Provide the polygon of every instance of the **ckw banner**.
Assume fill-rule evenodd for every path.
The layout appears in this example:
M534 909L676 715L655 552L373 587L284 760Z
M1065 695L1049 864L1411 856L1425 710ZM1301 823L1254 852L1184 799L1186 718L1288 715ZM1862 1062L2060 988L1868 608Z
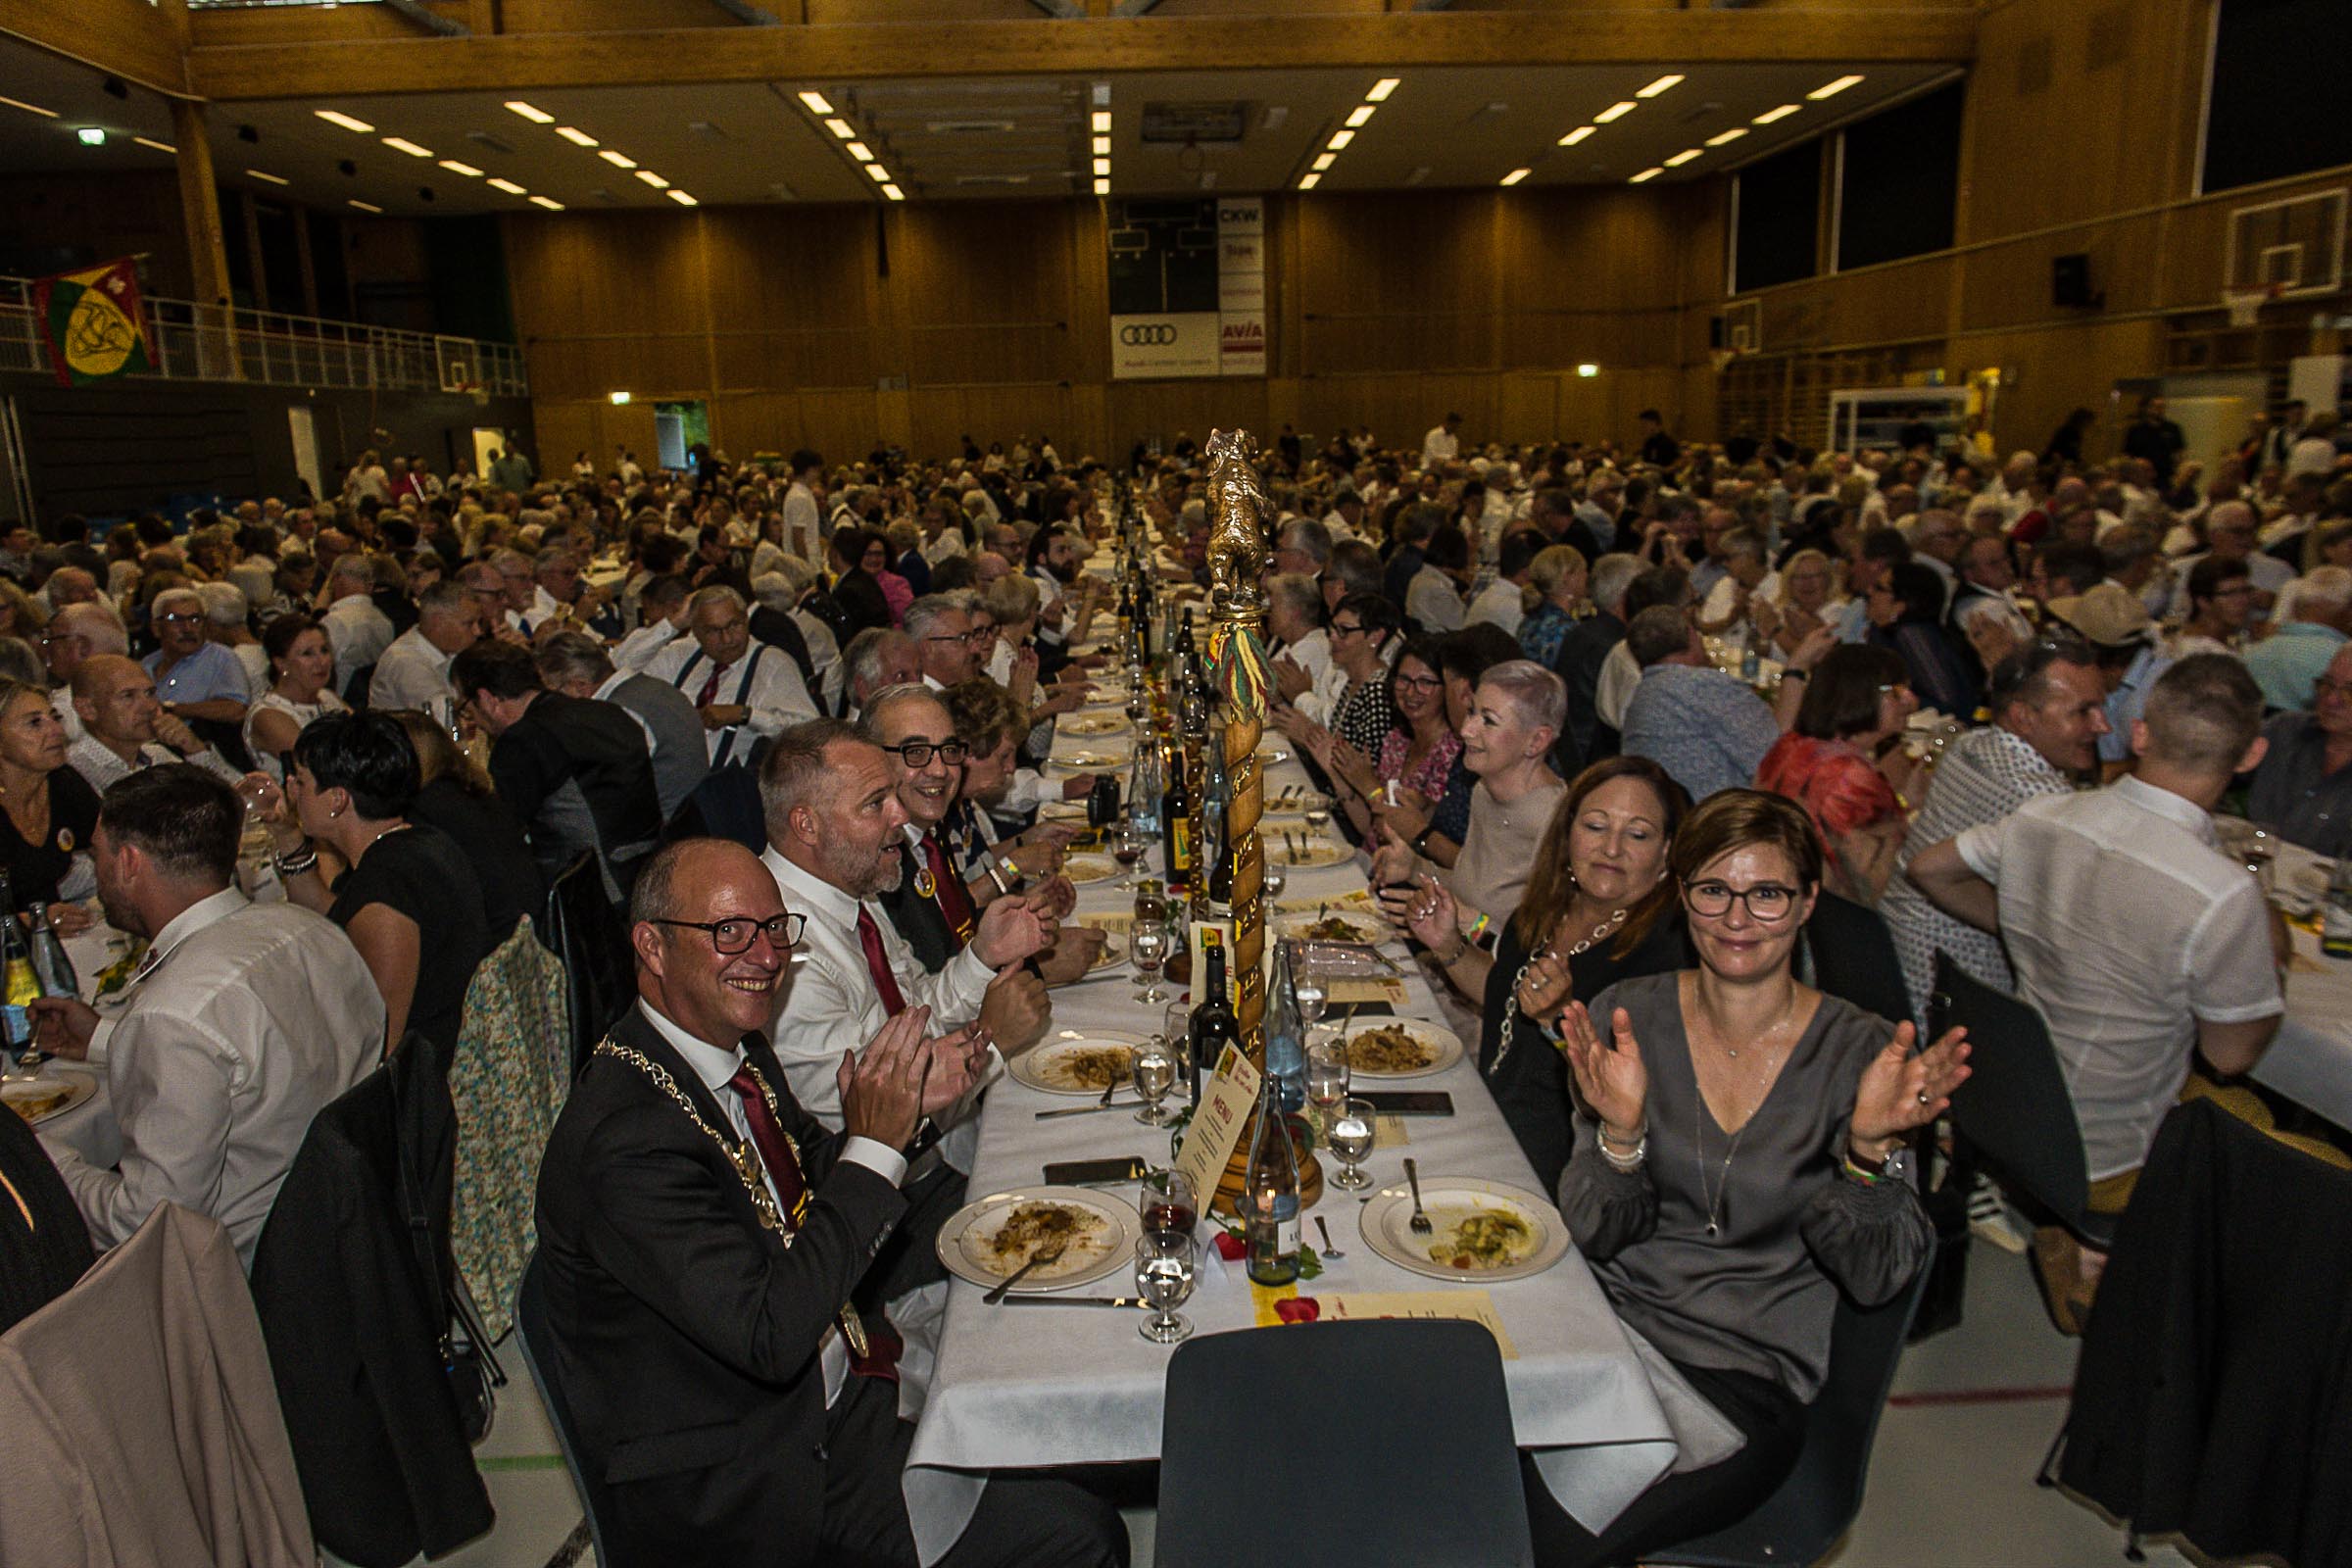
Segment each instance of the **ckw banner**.
M1263 376L1267 370L1263 200L1254 196L1220 199L1137 199L1116 203L1108 235L1111 365L1113 379Z

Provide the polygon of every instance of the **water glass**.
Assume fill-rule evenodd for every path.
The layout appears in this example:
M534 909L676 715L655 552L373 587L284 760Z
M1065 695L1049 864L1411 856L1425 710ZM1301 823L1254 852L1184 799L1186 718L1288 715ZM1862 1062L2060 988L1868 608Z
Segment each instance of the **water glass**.
M1261 883L1264 897L1268 900L1279 899L1287 885L1287 869L1278 859L1268 857L1262 862Z
M1148 1229L1135 1248L1135 1275L1139 1293L1154 1310L1153 1317L1139 1327L1140 1335L1154 1344L1173 1345L1189 1337L1193 1330L1189 1321L1173 1309L1189 1299L1195 1284L1198 1254L1195 1240L1189 1230Z
M1301 1023L1310 1028L1325 1016L1328 999L1328 991L1323 976L1301 966L1294 971L1293 991Z
M1316 805L1305 808L1304 818L1309 827L1319 835L1331 823L1332 815L1330 808L1324 805Z
M1360 1168L1360 1162L1375 1145L1375 1113L1370 1103L1360 1099L1346 1099L1325 1128L1324 1143L1342 1162L1342 1169L1330 1178L1334 1186L1353 1191L1371 1185L1372 1178Z
M1152 1036L1136 1048L1131 1056L1131 1071L1134 1083L1145 1103L1134 1119L1143 1124L1155 1127L1167 1125L1172 1117L1160 1104L1175 1083L1180 1064L1179 1053L1164 1037Z
M1156 982L1158 972L1170 950L1169 933L1162 926L1138 924L1130 933L1130 956L1144 984L1134 1000L1139 1004L1149 1005L1166 1001L1166 993L1159 989Z

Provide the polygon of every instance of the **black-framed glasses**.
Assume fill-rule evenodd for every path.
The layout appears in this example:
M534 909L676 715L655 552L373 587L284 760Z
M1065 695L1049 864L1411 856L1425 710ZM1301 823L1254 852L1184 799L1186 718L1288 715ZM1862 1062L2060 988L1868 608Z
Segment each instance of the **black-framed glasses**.
M782 952L797 944L805 928L807 915L796 912L787 912L763 921L743 917L705 922L656 917L650 923L700 930L709 934L718 955L727 956L738 956L749 949L755 932L765 935L772 949Z
M1721 881L1707 880L1685 883L1685 898L1691 912L1710 918L1725 916L1736 902L1741 904L1751 919L1764 924L1776 924L1788 918L1796 906L1802 890L1776 883L1759 883L1743 889L1736 889Z
M206 618L202 612L172 612L155 614L152 618L158 625L172 624L187 624L201 622Z
M961 763L969 757L969 744L959 738L937 743L920 740L905 741L896 746L886 746L881 749L900 758L906 766L911 769L918 769L928 765L935 753L943 760L952 764Z
M1361 633L1367 628L1361 623L1341 623L1334 620L1328 627L1329 636L1335 639L1340 636Z
M1434 691L1442 689L1444 683L1441 677L1427 676L1412 676L1399 674L1395 677L1395 684L1398 690L1410 689L1422 691Z

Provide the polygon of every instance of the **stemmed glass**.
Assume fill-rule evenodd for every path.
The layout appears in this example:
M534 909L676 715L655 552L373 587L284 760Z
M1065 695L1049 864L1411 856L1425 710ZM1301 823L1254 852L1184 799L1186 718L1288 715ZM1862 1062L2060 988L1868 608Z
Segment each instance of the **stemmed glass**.
M1130 956L1144 984L1134 1000L1141 1004L1158 1004L1167 1000L1167 994L1158 988L1156 981L1159 970L1170 950L1169 933L1162 926L1138 924L1130 932Z
M1311 1029L1325 1014L1328 998L1328 990L1323 976L1301 964L1294 973L1293 990L1301 1024Z
M1303 814L1307 825L1319 836L1332 820L1332 812L1328 805L1318 804L1307 807Z
M1167 1125L1173 1118L1160 1104L1174 1084L1179 1068L1178 1053L1164 1037L1152 1036L1144 1041L1131 1054L1131 1071L1135 1086L1146 1102L1135 1118L1139 1123L1155 1127Z
M1331 1177L1333 1185L1352 1191L1371 1185L1372 1178L1361 1169L1359 1163L1375 1145L1375 1113L1370 1103L1362 1099L1346 1099L1325 1128L1324 1143L1342 1161L1342 1169Z
M1315 1109L1319 1125L1328 1128L1348 1099L1350 1077L1346 1041L1336 1034L1328 1038L1310 1040L1306 1050L1305 1094L1308 1103Z
M1154 1317L1138 1327L1140 1335L1154 1344L1173 1345L1189 1337L1193 1330L1189 1321L1173 1309L1189 1299L1196 1280L1197 1249L1190 1231L1149 1228L1135 1247L1135 1275L1139 1292L1154 1310Z
M1131 665L1129 673L1130 691L1124 709L1126 715L1139 733L1149 710L1148 690L1139 670Z
M1193 1183L1182 1171L1170 1168L1152 1171L1143 1178L1139 1194L1138 1207L1147 1231L1173 1231L1188 1235L1193 1234L1198 1222L1198 1201Z
M1278 899L1287 885L1287 869L1279 859L1269 856L1264 858L1261 873L1261 884L1264 897L1268 900Z
M1135 884L1134 871L1144 853L1144 838L1135 826L1131 816L1123 814L1110 828L1108 846L1113 858L1126 873L1117 886L1132 888Z

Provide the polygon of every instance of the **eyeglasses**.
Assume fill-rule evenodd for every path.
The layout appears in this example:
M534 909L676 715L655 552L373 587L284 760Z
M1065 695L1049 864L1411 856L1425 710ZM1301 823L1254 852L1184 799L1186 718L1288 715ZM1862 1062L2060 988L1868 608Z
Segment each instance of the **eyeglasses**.
M1441 689L1444 681L1439 677L1397 675L1395 679L1395 684L1398 690L1410 689L1425 692Z
M175 612L158 614L152 617L158 625L174 625L198 623L205 619L203 612Z
M2336 681L2323 676L2314 679L2315 701L2332 697L2341 698L2352 696L2352 682Z
M780 952L797 945L805 928L807 915L796 912L789 912L761 921L745 918L733 918L703 922L656 917L650 923L700 930L708 933L717 954L724 956L738 956L748 950L756 933L764 935L772 948Z
M1690 909L1700 916L1712 918L1726 915L1735 902L1741 903L1750 918L1760 923L1776 924L1788 918L1794 908L1801 890L1775 883L1759 883L1744 889L1736 889L1720 881L1709 880L1685 884L1685 897Z
M896 746L887 746L880 749L899 757L906 767L918 769L928 765L935 754L943 760L952 764L961 763L968 757L970 749L967 743L958 738L937 743L910 739Z
M1334 639L1342 636L1362 633L1366 628L1360 623L1342 623L1334 621L1329 625L1329 636Z

